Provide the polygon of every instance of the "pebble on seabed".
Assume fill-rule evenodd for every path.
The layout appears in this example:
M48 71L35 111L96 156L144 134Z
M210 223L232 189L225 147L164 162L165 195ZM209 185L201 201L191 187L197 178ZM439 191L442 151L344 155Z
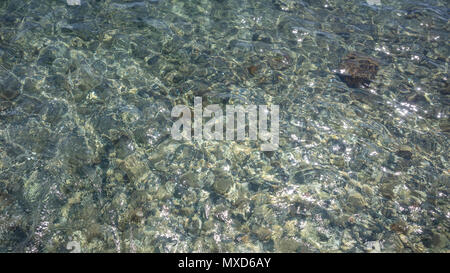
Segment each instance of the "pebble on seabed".
M81 5L81 0L67 0L67 4L71 6L77 6Z

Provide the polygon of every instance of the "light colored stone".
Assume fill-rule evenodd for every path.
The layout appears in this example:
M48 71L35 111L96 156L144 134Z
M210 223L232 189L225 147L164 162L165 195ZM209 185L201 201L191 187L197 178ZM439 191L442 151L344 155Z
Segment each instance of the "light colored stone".
M71 6L80 6L81 4L81 0L67 0L67 4Z
M367 2L369 5L373 5L380 6L382 5L381 0L367 0Z

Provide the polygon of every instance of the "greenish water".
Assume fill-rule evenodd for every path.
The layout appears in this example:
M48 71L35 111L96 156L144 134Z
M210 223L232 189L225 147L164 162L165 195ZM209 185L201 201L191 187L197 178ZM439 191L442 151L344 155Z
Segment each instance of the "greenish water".
M83 252L447 252L449 248L449 91L448 69L449 51L449 10L447 0L414 1L381 0L381 5L369 5L367 1L283 0L264 1L248 0L141 0L82 0L82 6L68 6L64 0L0 0L0 252L67 252L77 243ZM170 112L176 104L193 106L194 96L201 96L207 104L280 105L280 146L276 152L260 152L260 141L174 141L169 134L173 121ZM344 56L354 51L379 59L379 72L367 89L350 88L335 75Z

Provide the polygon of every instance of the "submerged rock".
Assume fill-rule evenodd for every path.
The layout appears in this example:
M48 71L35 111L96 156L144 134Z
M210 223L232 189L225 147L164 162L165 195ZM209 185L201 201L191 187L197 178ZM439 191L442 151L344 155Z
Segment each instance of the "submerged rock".
M4 111L8 109L12 106L12 103L8 101L0 101L0 112Z
M227 194L230 189L232 186L233 182L231 176L227 175L223 170L219 169L218 169L214 171L215 176L215 180L213 186L214 191L219 194L223 195Z
M67 4L70 6L77 6L81 5L81 0L67 0Z
M149 173L148 167L145 162L138 154L131 154L123 160L117 160L117 161L119 168L125 172L130 180L132 182L136 184L142 182L148 177Z
M407 160L411 160L413 154L412 153L412 149L410 147L403 145L397 150L396 155L403 158Z
M20 83L15 77L11 76L2 81L0 79L0 98L2 98L8 100L12 100L17 97L20 93L21 84Z
M339 70L337 74L342 81L347 84L348 87L353 88L368 87L370 83L375 77L379 69L379 62L375 59L371 57L358 53L352 52L345 57L340 65Z
M277 252L284 253L295 253L301 245L299 242L292 238L282 238L282 239L275 241L275 248Z
M448 119L444 119L439 122L439 126L442 131L442 132L446 133L450 133L450 120Z
M405 235L408 234L408 227L406 222L402 221L396 221L390 225L390 230L394 231L395 232L405 234Z
M350 212L354 213L363 209L367 206L367 203L364 198L360 193L356 192L350 192L348 196L346 201L345 208L348 212Z
M259 68L257 65L252 65L248 67L247 68L247 69L249 73L251 76L255 76L258 72Z

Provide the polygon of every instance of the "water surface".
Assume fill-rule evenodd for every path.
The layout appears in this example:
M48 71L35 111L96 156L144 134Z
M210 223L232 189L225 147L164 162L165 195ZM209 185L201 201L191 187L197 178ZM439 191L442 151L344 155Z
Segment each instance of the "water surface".
M381 0L381 6L361 0L272 0L180 0L106 1L82 0L82 6L68 6L66 1L2 0L0 8L0 252L69 252L73 242L86 252L448 252L449 218L449 83L448 79L449 41L448 2L444 0L417 1ZM260 141L174 141L170 135L172 107L179 104L193 106L194 96L201 96L206 104L280 105L280 148L273 152L260 152ZM380 60L380 70L368 88L350 88L335 75L342 59L350 52L358 52Z

